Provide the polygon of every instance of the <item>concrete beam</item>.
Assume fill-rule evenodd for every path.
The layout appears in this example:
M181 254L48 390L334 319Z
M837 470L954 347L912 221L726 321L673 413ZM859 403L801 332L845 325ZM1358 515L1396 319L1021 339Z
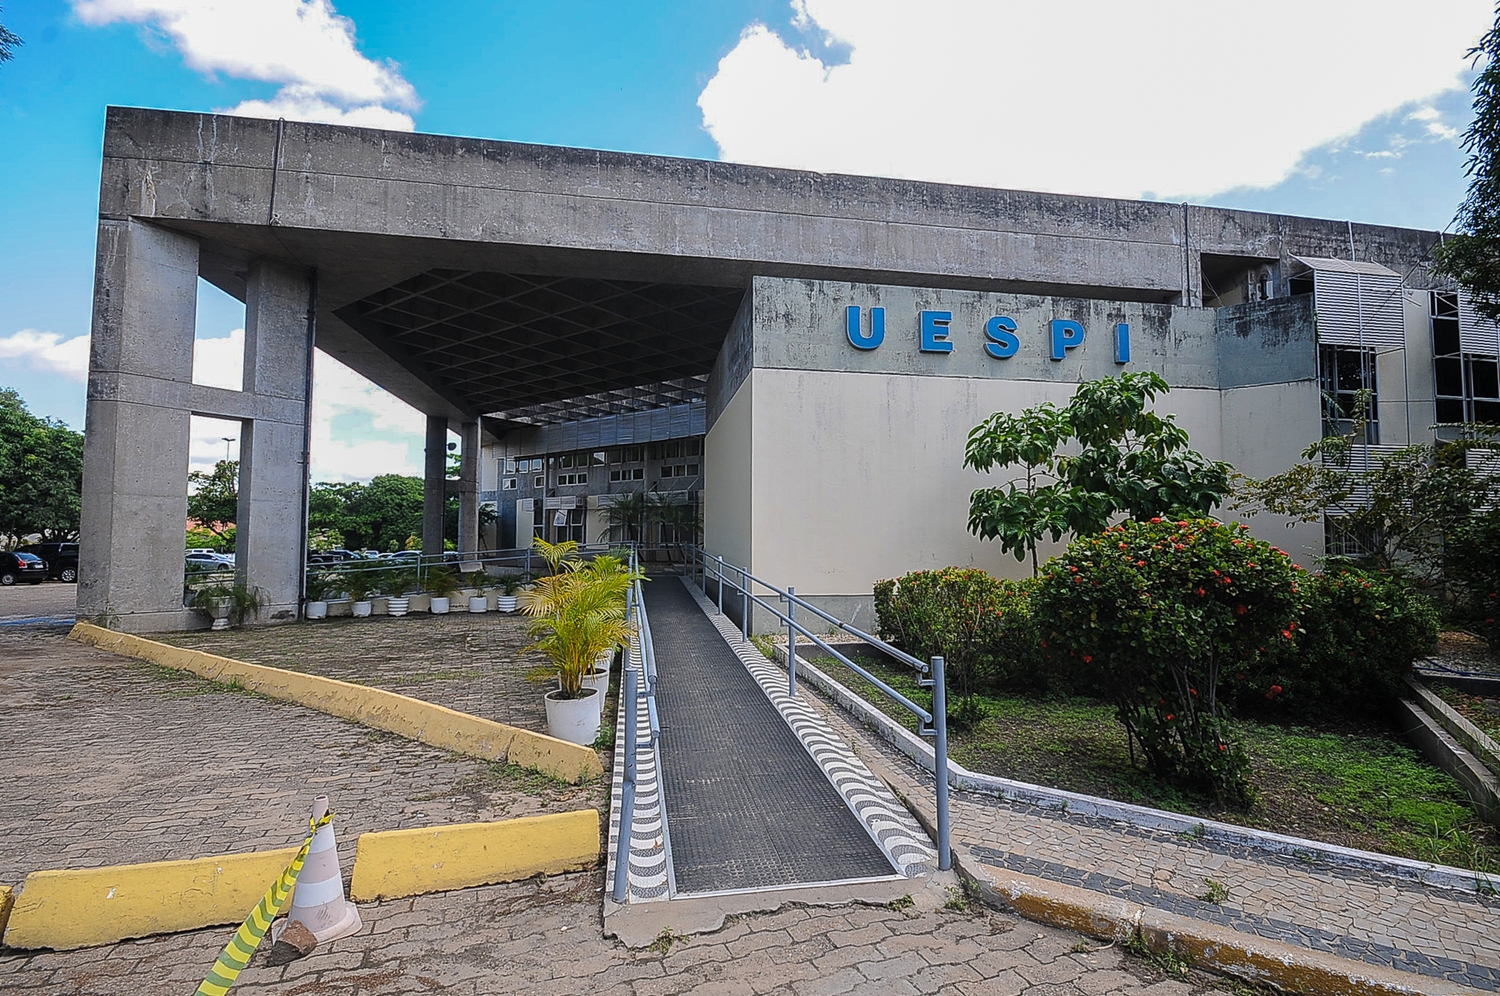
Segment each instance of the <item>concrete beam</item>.
M153 383L169 394L191 387L199 248L197 239L133 220L101 220L98 235L89 388L86 418L78 596L78 617L104 621L118 629L145 631L189 628L195 615L182 607L190 410L157 402L143 392L133 400L122 399L113 387L122 379Z

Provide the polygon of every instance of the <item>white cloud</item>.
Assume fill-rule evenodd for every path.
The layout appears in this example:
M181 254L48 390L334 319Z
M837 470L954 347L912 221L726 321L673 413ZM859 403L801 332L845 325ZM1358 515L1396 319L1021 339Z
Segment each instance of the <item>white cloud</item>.
M423 473L421 452L425 441L425 416L322 351L315 352L312 445L312 480L360 481L380 474L395 473L419 476Z
M225 113L413 130L411 114L420 104L416 92L392 61L369 59L358 50L353 21L338 14L328 0L74 0L74 11L85 24L136 23L161 32L179 50L188 66L200 72L279 84L281 88L271 100L246 100Z
M194 344L193 368L192 381L196 384L239 391L243 389L244 328L238 328L231 331L227 337L197 338Z
M1153 191L1174 196L1201 196L1236 187L1274 185L1291 174L1303 153L1353 133L1375 118L1464 85L1467 52L1495 16L1487 0L1429 0L1415 16L1403 3L1269 1L1253 8L1161 0L1148 6L1108 0L1038 3L981 0L795 0L793 26L847 46L848 62L836 65L759 23L749 26L699 96L704 123L724 159L834 172L864 173L1017 188L1132 197ZM1451 137L1440 118L1418 118L1432 136Z
M8 336L0 337L0 360L20 360L36 371L58 374L78 382L87 382L89 355L89 335L83 335L65 339L56 333L39 331L34 329L23 329Z

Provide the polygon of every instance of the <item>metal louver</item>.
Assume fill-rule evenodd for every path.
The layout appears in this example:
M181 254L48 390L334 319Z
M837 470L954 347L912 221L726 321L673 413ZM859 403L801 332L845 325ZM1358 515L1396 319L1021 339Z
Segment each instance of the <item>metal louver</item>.
M1346 514L1367 505L1371 499L1371 491L1368 476L1385 459L1393 456L1401 450L1400 446L1384 444L1361 445L1357 444L1350 447L1347 464L1343 466L1351 475L1351 492L1346 503L1330 509L1330 514ZM1336 466L1325 458L1324 467Z
M1484 317L1475 307L1472 298L1465 292L1461 290L1458 297L1459 303L1459 320L1460 348L1465 353L1493 356L1500 356L1500 325L1495 320Z
M1374 349L1399 349L1405 346L1404 307L1403 302L1404 280L1398 273L1378 264L1325 258L1294 257L1313 271L1317 330L1319 343Z

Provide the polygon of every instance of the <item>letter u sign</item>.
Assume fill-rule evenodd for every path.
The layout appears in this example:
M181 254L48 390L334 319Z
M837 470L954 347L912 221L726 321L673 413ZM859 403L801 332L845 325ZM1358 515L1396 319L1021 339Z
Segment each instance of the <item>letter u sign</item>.
M861 331L861 307L849 305L846 309L846 329L849 342L856 348L864 350L873 350L882 344L885 332L884 311L883 307L870 307L869 335L864 335Z

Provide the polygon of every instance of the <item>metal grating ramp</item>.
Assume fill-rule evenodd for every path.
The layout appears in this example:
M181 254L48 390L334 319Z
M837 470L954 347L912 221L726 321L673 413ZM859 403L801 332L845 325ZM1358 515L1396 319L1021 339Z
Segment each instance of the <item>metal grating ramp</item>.
M709 620L675 579L660 577L643 587L656 646L658 705L662 730L661 773L676 886L680 894L736 891L890 876L897 871Z

